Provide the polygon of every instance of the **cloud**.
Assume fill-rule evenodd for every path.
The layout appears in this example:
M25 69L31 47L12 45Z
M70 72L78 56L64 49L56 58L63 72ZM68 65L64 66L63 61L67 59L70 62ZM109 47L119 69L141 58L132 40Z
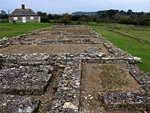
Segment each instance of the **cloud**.
M17 8L20 8L23 3L26 5L26 8L31 8L35 11L41 11L49 13L56 13L60 14L68 12L69 13L71 13L75 11L96 11L100 10L115 9L126 10L131 9L134 11L150 11L150 6L149 8L150 1L148 0L104 0L106 1L102 0L56 0L58 1L54 0L0 0L0 10L4 10L7 11L8 9L12 11Z

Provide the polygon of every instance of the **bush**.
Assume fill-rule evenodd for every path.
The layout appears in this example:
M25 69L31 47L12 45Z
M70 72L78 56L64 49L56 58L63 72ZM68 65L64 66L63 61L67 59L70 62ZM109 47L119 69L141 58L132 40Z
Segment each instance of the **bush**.
M64 14L62 18L61 17L60 22L65 23L63 24L67 24L71 22L70 17L70 15L66 13L67 14Z
M126 19L122 19L124 20L121 20L121 24L129 24L138 25L140 23L136 20Z
M43 17L41 18L41 22L48 22L49 24L50 20L48 18L44 17Z
M142 20L141 21L129 19L124 19L123 21L122 19L120 23L123 24L127 24L140 25L150 25L150 22Z
M150 25L150 23L147 21L141 21L140 20L139 25Z

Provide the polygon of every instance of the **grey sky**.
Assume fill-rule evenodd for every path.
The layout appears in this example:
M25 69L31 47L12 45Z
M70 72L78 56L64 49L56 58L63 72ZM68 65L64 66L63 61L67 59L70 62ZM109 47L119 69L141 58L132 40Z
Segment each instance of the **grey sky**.
M30 8L34 10L35 11L41 11L54 14L71 13L77 11L97 11L102 10L113 9L126 10L131 9L134 11L142 11L149 12L150 10L150 5L149 7L150 1L150 0L0 0L0 10L4 9L2 10L8 11L8 9L12 12L14 9L22 7L21 6L21 4L25 4L26 6L26 8Z

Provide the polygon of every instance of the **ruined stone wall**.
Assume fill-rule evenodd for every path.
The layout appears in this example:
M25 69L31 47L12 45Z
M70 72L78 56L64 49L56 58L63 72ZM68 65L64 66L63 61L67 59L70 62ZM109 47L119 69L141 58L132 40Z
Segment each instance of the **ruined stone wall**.
M54 99L51 106L47 112L50 113L59 113L57 112L66 113L78 113L80 105L80 93L82 70L82 63L88 63L111 64L126 64L126 68L131 74L134 78L141 86L143 88L140 93L127 92L123 93L119 92L102 92L99 94L100 98L104 103L104 107L108 110L140 110L144 111L149 110L150 91L149 84L150 78L149 73L139 69L134 63L141 61L126 52L118 48L94 31L91 27L87 26L54 26L48 28L37 30L26 34L11 38L4 38L0 40L0 48L5 48L14 45L36 45L59 44L100 44L104 45L109 52L109 54L99 52L97 47L88 47L84 53L62 53L52 54L44 53L22 54L0 54L0 88L1 86L0 95L0 103L2 103L0 106L0 112L4 113L10 111L18 113L22 112L24 113L28 112L30 113L37 112L40 104L40 98L32 98L32 97L45 95L47 88L54 76L54 71L61 69L63 73L59 75L58 85L54 94ZM65 31L61 31L43 32L50 29L66 29L70 28L73 29L77 29L77 27L85 27L93 32L87 33L69 33ZM56 38L40 40L40 42L32 42L33 39L28 39L27 37L35 35L42 35L44 34L58 34L58 37ZM88 37L95 38L100 40L100 42L94 42L89 39L83 39ZM75 40L70 38L82 38ZM68 37L70 39L64 39L64 37Z

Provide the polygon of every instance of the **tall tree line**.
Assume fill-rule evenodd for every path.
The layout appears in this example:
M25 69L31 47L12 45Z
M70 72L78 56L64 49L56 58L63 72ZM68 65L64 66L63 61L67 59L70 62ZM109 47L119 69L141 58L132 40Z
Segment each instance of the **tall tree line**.
M42 17L42 21L45 22L63 22L65 23L73 21L86 22L97 22L114 23L130 24L139 25L150 25L150 12L147 13L143 12L134 12L130 9L127 11L120 10L116 10L110 9L111 10L99 11L94 15L73 15L65 14L61 15L55 14L49 14L41 12L38 12L38 14Z

